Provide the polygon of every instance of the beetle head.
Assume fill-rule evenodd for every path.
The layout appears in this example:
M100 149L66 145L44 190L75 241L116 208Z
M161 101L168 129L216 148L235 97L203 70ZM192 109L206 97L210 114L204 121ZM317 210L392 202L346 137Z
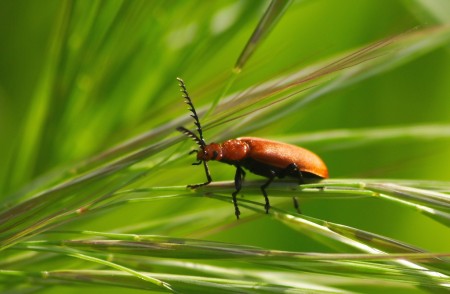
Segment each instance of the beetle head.
M222 158L222 149L220 145L215 143L210 144L202 147L197 153L197 159L200 161L219 160L219 162Z

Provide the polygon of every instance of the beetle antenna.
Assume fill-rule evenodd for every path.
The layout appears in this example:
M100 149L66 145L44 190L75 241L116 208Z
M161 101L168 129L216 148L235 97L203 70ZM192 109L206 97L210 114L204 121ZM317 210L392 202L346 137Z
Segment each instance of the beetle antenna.
M183 127L178 127L175 129L183 133L187 136L195 141L200 147L204 147L206 145L203 140L200 139L196 134L189 130Z
M188 93L184 82L181 78L176 78L179 82L180 90L183 94L183 96L185 99L185 103L190 107L189 109L192 113L191 117L194 118L194 124L196 125L199 136L196 135L192 132L183 127L178 127L177 130L183 133L194 140L198 145L202 147L206 146L206 144L203 138L202 129L199 119L194 106L190 97Z

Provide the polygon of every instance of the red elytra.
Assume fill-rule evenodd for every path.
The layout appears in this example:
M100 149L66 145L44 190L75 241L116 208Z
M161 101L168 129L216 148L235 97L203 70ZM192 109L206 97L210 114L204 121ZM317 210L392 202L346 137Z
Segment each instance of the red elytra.
M193 185L188 185L189 188L196 188L211 183L212 179L206 161L214 160L232 165L236 167L236 172L234 181L236 190L232 194L236 217L239 218L240 213L237 202L236 196L241 189L243 180L245 176L244 168L255 174L263 176L268 178L267 182L260 187L265 199L265 209L267 214L270 208L270 204L266 190L265 190L276 177L280 178L291 177L298 179L300 184L304 183L304 179L319 179L328 178L328 170L321 158L314 153L308 150L297 146L276 141L253 137L245 137L228 140L222 143L216 143L206 144L203 138L201 125L194 107L186 89L184 82L178 78L183 96L189 106L197 127L198 135L183 127L179 127L176 129L194 140L200 148L199 150L194 150L197 154L197 162L192 165L198 165L203 163L207 179L205 183ZM298 211L298 204L295 197L293 197L295 207Z

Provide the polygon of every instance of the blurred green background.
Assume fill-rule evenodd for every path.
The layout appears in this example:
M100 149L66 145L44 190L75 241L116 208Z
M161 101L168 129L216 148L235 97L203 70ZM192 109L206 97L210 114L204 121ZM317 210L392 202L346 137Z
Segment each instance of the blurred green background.
M207 105L222 94L231 77L234 64L268 5L269 1L44 1L0 1L0 196L3 203L17 203L52 185L70 178L70 173L56 181L33 181L46 175L63 174L84 160L139 135L189 115L182 101L175 78L183 77L197 108ZM450 175L450 46L445 45L391 70L322 96L294 113L248 133L243 133L244 128L233 131L233 137L244 135L278 139L289 136L323 134L345 130L378 131L372 138L346 138L331 140L305 141L303 145L321 155L328 166L331 178L400 179L449 181ZM442 24L450 20L450 6L447 1L323 0L319 1L294 1L225 94L243 91L286 73L391 36ZM67 224L61 228L78 230L125 231L132 233L159 234L230 242L283 250L325 252L336 252L264 215L253 218L253 211L242 209L244 221L235 222L231 204L203 198L182 198L126 205ZM450 251L448 228L408 208L378 199L307 199L300 199L304 214L394 238L435 252ZM192 157L183 156L180 160L171 161L135 182L129 188L184 185L204 181L203 168L190 165ZM157 166L172 154L192 150L193 143L187 141L151 158L142 164L144 168ZM232 180L234 168L211 162L213 180ZM275 198L273 203L292 211L290 198ZM198 214L203 218L183 227L183 215ZM215 128L204 132L208 142L220 136ZM422 128L421 135L407 133L413 127ZM143 144L153 144L163 139L162 135ZM148 220L158 221L159 225L143 226ZM262 202L262 197L251 195L250 199ZM399 131L390 137L391 127ZM249 174L248 179L259 179Z

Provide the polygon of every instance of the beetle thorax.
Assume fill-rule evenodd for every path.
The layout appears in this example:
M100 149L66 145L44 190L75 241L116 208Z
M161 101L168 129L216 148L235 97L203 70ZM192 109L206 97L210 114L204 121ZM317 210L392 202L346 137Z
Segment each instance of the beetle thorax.
M238 162L244 159L248 156L250 149L249 145L245 142L236 139L232 139L232 140L225 141L225 142L221 144L222 150L222 161L229 163L233 163Z
M240 140L233 139L224 142L220 144L214 143L207 145L200 149L197 154L197 159L204 161L214 160L226 162L231 163L237 162L246 158L250 149L249 145L245 142Z

